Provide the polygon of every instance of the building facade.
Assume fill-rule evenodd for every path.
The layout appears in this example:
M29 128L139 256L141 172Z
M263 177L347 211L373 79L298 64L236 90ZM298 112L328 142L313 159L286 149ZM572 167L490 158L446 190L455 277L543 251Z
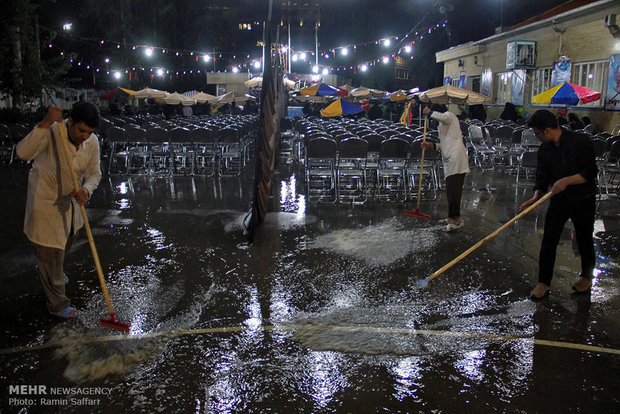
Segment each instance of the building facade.
M614 125L620 123L620 105L616 102L620 94L620 81L614 89L609 86L615 81L617 69L614 65L620 55L620 2L616 0L572 0L490 37L460 45L436 53L436 62L444 64L444 82L474 90L492 97L492 103L486 108L490 118L497 118L506 102L511 102L529 113L541 108L552 109L565 108L581 117L588 116L601 130L610 131ZM573 106L532 104L532 97L560 83L563 80L601 92L601 98L594 102Z

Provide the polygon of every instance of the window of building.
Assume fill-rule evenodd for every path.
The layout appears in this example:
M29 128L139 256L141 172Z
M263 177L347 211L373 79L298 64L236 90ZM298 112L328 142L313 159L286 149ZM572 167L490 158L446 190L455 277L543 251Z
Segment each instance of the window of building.
M543 67L535 70L532 75L531 93L530 102L533 96L543 92L551 87L552 67Z
M451 78L450 81L450 85L453 86L458 87L459 85L459 78L457 77L455 78Z
M409 78L409 70L408 72L407 68L398 68L398 66L395 70L395 78L397 79L404 80L408 80Z
M606 82L608 71L609 61L599 61L595 62L573 63L571 70L571 79L572 83L601 92L601 97L603 97L606 86ZM587 106L603 106L603 99L599 99L599 100L584 105Z
M601 92L603 98L603 93L606 88L606 83L609 61L596 61L594 62L589 62L573 63L571 69L571 83ZM552 71L552 67L538 68L532 73L531 97L551 88ZM584 105L587 106L602 106L603 99L598 100Z
M479 76L473 76L469 79L471 79L471 89L472 91L480 93L481 89L481 77Z

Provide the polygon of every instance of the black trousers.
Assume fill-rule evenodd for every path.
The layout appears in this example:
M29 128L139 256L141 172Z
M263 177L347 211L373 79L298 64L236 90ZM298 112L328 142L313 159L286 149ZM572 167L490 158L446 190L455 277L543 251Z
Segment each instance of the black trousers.
M557 247L565 224L570 218L573 223L578 250L581 257L581 277L588 279L592 278L595 265L595 255L593 237L596 202L595 197L575 202L559 200L552 198L545 217L544 232L539 258L539 282L550 285L556 258Z
M448 217L453 218L460 218L460 208L462 196L462 192L465 176L465 172L460 174L455 174L447 176L445 180L446 184L446 191L448 203Z

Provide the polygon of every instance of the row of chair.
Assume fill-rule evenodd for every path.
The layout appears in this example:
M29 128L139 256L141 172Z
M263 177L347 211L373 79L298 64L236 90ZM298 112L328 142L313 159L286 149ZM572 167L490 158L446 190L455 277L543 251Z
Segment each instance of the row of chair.
M253 118L227 125L212 123L188 127L178 126L168 130L158 126L145 129L133 124L127 125L123 128L115 125L109 126L105 134L108 172L112 175L123 174L172 175L239 176L248 163L255 138L257 119Z
M381 201L404 201L416 198L419 181L422 173L422 182L421 197L428 200L436 198L440 182L439 166L440 160L435 150L425 150L424 165L422 163L420 140L409 141L398 136L392 136L381 141L378 148L371 148L368 140L360 137L348 137L338 141L328 136L310 137L306 142L305 161L305 177L308 202L344 202L363 203L370 199Z

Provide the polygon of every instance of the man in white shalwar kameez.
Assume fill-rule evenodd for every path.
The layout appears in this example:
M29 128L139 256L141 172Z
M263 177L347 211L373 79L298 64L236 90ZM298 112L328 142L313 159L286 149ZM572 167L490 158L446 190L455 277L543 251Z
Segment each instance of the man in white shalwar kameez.
M84 205L98 185L101 178L99 141L93 132L98 127L100 116L96 106L88 102L80 102L74 106L68 119L63 120L63 107L51 107L44 118L17 146L17 155L23 160L32 162L28 183L28 189L24 225L24 232L34 247L40 277L47 299L47 306L50 313L61 318L74 318L78 316L78 311L70 305L70 301L65 292L64 260L78 231L84 224L80 211L80 205ZM72 159L72 166L81 184L79 191L74 190L68 162L63 147L62 139L66 139Z
M446 191L448 202L448 216L447 220L443 220L446 224L445 231L449 232L462 227L464 223L460 216L460 209L464 180L466 173L470 172L467 151L464 144L459 120L456 115L448 111L445 105L437 104L433 104L423 109L423 113L430 118L439 121L438 130L440 143L425 142L422 146L426 148L434 148L441 151L442 158L444 166L444 171L446 186Z

